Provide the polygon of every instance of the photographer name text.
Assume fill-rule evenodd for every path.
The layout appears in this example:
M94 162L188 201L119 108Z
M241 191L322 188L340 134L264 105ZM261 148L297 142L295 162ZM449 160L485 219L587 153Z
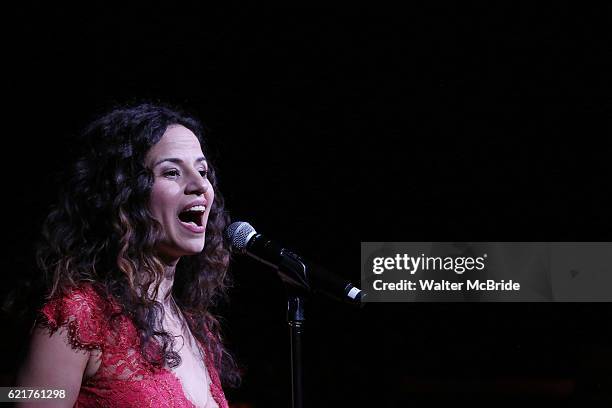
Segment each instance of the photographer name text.
M401 280L397 282L385 282L379 279L373 282L373 289L377 291L415 291L419 290L424 291L512 291L520 291L520 283L510 280L502 280L498 281L494 280L468 280L464 282L453 282L445 280L435 281L437 280L423 279L417 281Z

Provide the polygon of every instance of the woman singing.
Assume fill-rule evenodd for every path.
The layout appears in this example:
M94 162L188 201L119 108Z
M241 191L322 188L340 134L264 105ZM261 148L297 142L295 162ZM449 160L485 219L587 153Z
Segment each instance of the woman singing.
M47 279L48 296L33 330L29 354L18 376L18 386L66 390L66 397L54 406L108 407L228 407L220 382L235 384L240 379L235 364L222 344L219 323L210 310L225 293L229 251L222 235L228 219L221 196L216 186L214 169L206 155L201 126L195 119L165 107L143 104L112 111L91 124L84 134L85 151L74 164L58 203L47 217L43 229L43 241L38 251L37 261Z

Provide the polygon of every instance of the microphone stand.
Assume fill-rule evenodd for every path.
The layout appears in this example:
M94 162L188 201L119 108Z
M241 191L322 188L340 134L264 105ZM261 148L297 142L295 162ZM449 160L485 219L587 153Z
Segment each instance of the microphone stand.
M305 319L304 314L304 298L298 295L289 293L288 297L287 318L290 334L291 371L292 395L292 408L303 408L303 383L302 350L302 335L304 331L303 323Z
M361 290L353 286L350 282L346 282L316 267L307 268L306 263L297 255L257 233L250 224L243 222L235 222L229 226L226 232L226 237L232 241L232 246L240 253L244 253L276 270L279 277L284 283L288 293L287 306L287 320L289 327L291 362L292 408L303 408L303 394L302 339L305 318L304 305L306 295L313 293L313 286L335 288L330 292L338 292L338 296L344 290L342 299L346 301L350 299L353 303L359 302L362 296ZM312 285L310 275L312 275Z
M279 270L285 273L279 273L279 276L286 286L288 295L287 302L287 320L289 328L290 340L291 366L292 400L292 408L303 408L303 380L302 337L304 330L305 312L304 308L305 296L310 290L310 284L307 272L307 267L300 257L286 250L283 250L283 256L279 265Z

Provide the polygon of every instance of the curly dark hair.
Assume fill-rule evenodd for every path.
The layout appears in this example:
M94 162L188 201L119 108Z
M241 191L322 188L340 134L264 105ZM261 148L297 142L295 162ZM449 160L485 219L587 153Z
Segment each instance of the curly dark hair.
M67 175L58 203L51 211L43 225L43 238L37 250L37 264L46 277L48 299L65 294L72 288L91 281L103 296L111 296L121 306L122 312L133 321L140 334L143 355L154 365L160 367L167 363L172 368L180 364L180 358L173 348L173 338L168 332L155 329L163 316L163 307L150 293L156 293L164 274L164 267L155 249L163 229L147 208L154 179L152 171L145 166L145 157L150 148L156 144L170 125L181 125L194 132L205 152L203 126L195 119L178 110L155 104L145 103L115 109L96 120L86 129L79 144L83 149ZM208 177L215 194L208 221L204 249L200 254L182 258L177 265L172 293L175 300L187 317L187 323L193 334L211 352L223 383L236 386L240 378L235 362L222 343L219 319L210 310L226 297L229 280L227 273L230 255L223 233L229 219L224 207L223 197L218 190L214 167L208 157ZM147 354L147 345L155 338L161 345L162 353Z

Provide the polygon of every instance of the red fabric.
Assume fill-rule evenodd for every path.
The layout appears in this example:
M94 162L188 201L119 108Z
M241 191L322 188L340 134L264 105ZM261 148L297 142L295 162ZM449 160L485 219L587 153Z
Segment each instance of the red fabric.
M91 350L96 349L102 352L101 365L95 375L82 383L80 391L75 407L174 407L179 408L194 407L193 403L186 397L179 379L169 369L153 367L140 352L140 340L135 326L128 317L122 315L112 320L112 315L120 310L117 304L101 297L90 284L74 289L65 296L49 301L42 309L40 324L48 327L52 333L62 326L67 327L69 341L74 348ZM205 362L211 380L210 389L213 398L221 408L228 407L213 360L203 346Z

